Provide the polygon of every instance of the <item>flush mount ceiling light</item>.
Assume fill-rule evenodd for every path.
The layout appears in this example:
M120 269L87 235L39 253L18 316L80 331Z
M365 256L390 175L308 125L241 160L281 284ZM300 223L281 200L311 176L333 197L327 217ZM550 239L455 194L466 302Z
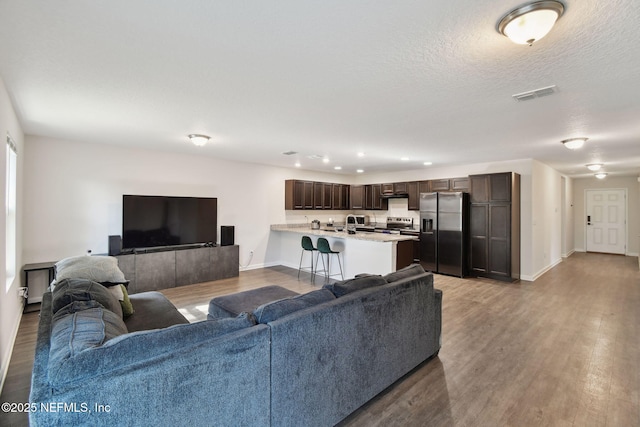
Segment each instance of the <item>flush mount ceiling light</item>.
M594 175L596 178L600 179L604 179L608 174L606 173L600 172L602 173L598 173Z
M600 170L603 165L602 163L594 163L592 164L587 164L586 166L589 170L593 171L597 171Z
M190 140L194 145L199 146L203 146L209 141L210 137L206 135L198 134L189 134L188 136Z
M563 140L561 141L564 146L569 149L573 150L581 148L588 139L589 138L582 137L580 138L574 138Z
M539 1L526 4L510 12L499 21L497 28L498 32L504 35L517 44L526 44L531 45L545 36L551 30L555 23L562 15L564 11L564 5L558 1L551 0L549 1Z

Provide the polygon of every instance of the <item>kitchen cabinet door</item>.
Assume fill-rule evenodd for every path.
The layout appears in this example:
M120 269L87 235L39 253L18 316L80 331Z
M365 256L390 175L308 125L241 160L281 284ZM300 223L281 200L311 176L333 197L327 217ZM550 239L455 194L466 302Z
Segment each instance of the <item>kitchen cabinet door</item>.
M364 209L365 201L365 185L351 185L350 188L350 209Z
M450 187L450 183L449 179L440 179L438 180L431 180L431 190L432 192L445 191L449 191Z
M460 177L458 178L454 178L450 179L450 189L453 191L468 192L470 187L469 178L467 177Z
M420 210L419 184L417 181L407 182L408 204L408 210Z
M285 180L285 209L288 210L313 209L313 182L294 180Z

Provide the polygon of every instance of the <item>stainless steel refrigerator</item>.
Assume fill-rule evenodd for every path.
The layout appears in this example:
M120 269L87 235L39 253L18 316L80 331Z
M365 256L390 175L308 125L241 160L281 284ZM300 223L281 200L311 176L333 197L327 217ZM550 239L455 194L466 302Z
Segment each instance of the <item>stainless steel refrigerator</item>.
M461 192L450 192L445 193L420 193L420 261L424 269L438 273L463 277L468 274L468 254L469 238L468 234L469 212L469 194Z

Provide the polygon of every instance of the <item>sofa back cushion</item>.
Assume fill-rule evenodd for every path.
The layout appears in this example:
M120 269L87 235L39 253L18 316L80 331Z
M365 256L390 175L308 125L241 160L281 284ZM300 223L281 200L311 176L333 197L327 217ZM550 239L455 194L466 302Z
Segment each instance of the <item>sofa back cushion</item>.
M233 341L233 334L256 325L255 320L251 314L245 313L235 318L229 318L212 321L202 321L191 324L181 324L163 328L122 334L104 342L104 344L92 347L65 359L59 358L55 360L49 359L49 380L52 385L62 388L69 385L73 387L87 381L93 381L101 375L109 376L117 371L121 375L132 369L144 369L146 365L152 365L159 360L170 358L186 348L211 347L211 341L229 338ZM210 348L211 355L216 354L216 349ZM180 365L180 361L176 361L176 366ZM55 340L52 334L52 345Z
M332 284L325 285L323 288L331 291L337 298L357 291L386 284L388 283L381 275L367 275L363 276L361 275L352 279L336 282Z
M103 308L95 301L75 301L60 309L52 319L51 340L49 359L49 380L56 380L58 376L58 368L66 361L89 349L100 346L109 340L128 332L121 316Z
M390 273L384 276L384 279L389 283L390 283L413 276L416 276L420 274L425 273L425 271L421 265L416 263L417 264L412 264L399 270L395 272Z
M97 282L85 279L65 279L57 283L53 293L52 308L53 314L57 313L60 309L75 301L88 301L93 300L97 302L106 309L116 314L122 319L123 313L121 304L116 297L103 286Z
M320 289L308 293L263 304L253 311L253 313L258 323L265 324L278 319L291 313L335 299L333 293L326 289Z

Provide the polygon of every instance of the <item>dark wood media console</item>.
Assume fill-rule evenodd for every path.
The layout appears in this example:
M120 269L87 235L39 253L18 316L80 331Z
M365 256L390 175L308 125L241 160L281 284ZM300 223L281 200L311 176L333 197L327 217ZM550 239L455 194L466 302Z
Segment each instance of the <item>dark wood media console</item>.
M203 247L188 249L182 249L120 255L116 256L120 268L130 283L128 287L129 293L135 293L169 288L239 276L239 245L226 246Z

